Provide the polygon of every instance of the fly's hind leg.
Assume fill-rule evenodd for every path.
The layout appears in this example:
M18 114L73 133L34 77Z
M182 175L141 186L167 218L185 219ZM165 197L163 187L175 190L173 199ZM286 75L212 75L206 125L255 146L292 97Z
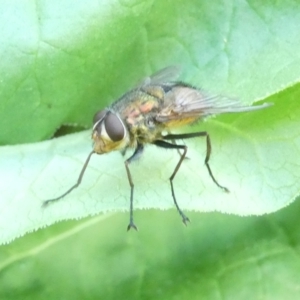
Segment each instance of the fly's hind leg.
M177 151L180 157L184 154L182 153L181 153L180 149L177 149ZM172 141L171 139L171 143L174 145L177 145L176 140L174 139ZM168 131L168 135L171 135L170 131ZM186 155L185 158L185 159L189 159Z
M182 220L185 225L190 221L189 219L183 212L180 208L177 202L174 190L173 181L173 180L179 169L181 165L181 164L185 157L187 152L187 146L183 145L179 145L171 143L166 142L162 140L155 140L153 144L160 147L170 149L184 150L183 151L182 155L180 152L180 159L177 164L170 178L169 178L171 186L171 190L174 203L178 212L182 218Z
M180 159L177 164L170 178L171 190L174 203L178 211L182 218L184 224L186 224L189 220L182 211L179 207L176 199L174 190L173 181L182 163L186 156L187 150L187 146L183 145L178 145L174 142L178 139L186 139L200 137L206 137L206 151L205 164L209 174L212 179L216 185L224 191L229 192L227 188L219 184L215 178L211 170L209 163L211 152L211 144L209 134L206 132L194 132L196 133L178 134L169 134L162 137L163 140L156 140L153 144L163 148L183 150L183 155L180 151ZM171 143L164 141L170 139Z
M167 140L186 139L198 137L205 137L206 139L206 151L205 164L209 174L215 184L220 188L226 192L229 192L229 189L224 186L220 185L214 176L210 167L209 162L212 146L211 148L211 143L209 135L206 131L202 131L204 132L199 132L183 134L169 134L163 137L164 140Z
M177 151L180 157L182 157L183 153L182 154L180 150L182 149L177 149ZM174 140L171 141L173 145L177 145L176 141ZM184 159L189 159L189 157L185 156Z

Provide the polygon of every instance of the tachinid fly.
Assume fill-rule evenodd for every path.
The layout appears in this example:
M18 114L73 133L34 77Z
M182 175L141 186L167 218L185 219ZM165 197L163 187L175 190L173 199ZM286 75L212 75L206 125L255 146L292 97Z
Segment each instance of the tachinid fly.
M93 153L102 154L117 150L125 153L127 148L134 148L134 153L124 162L130 187L130 219L127 230L132 228L137 229L133 219L133 202L134 186L132 177L128 166L141 155L146 144L152 144L162 148L175 149L179 152L180 158L170 178L171 192L174 203L185 225L189 220L178 205L174 190L173 181L187 153L187 146L175 143L179 140L200 137L206 138L206 156L204 162L211 178L218 187L228 192L227 188L219 184L213 174L209 164L211 152L211 143L209 135L206 131L180 134L171 134L172 129L181 126L194 123L212 115L224 113L231 113L252 111L262 109L272 105L267 103L257 106L243 106L239 101L217 96L210 96L203 91L183 82L174 81L180 73L176 67L167 67L142 81L137 87L125 94L110 106L96 113L93 120L92 138L94 142L94 148L88 156L81 171L77 183L59 197L45 201L44 206L64 197L81 184L85 170Z

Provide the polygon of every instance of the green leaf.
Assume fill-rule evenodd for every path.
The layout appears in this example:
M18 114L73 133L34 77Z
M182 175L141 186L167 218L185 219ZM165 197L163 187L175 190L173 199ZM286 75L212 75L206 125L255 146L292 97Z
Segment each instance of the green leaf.
M62 124L77 124L87 128L95 112L114 100L146 75L167 65L181 64L183 68L182 79L217 93L240 97L242 103L252 103L259 99L274 103L273 107L261 111L217 117L184 131L207 130L211 135L213 150L211 166L218 181L230 189L231 194L225 194L216 187L209 177L203 165L205 154L205 142L201 139L187 142L189 160L185 161L174 181L176 195L181 208L185 210L218 211L243 215L268 213L284 207L299 195L299 84L299 49L298 26L300 19L300 10L296 1L258 2L236 3L187 1L175 3L170 1L102 1L76 2L64 0L32 3L28 1L21 4L5 1L0 3L0 18L2 42L0 68L5 71L0 82L0 143L13 144L37 141L50 137ZM1 195L0 242L7 242L20 235L63 219L77 218L101 212L128 209L130 192L122 157L117 153L93 158L80 187L62 201L42 210L41 201L60 195L75 182L86 157L91 150L90 133L84 132L37 144L4 146L0 150L0 191ZM149 147L140 162L131 166L135 187L135 208L153 208L166 209L173 206L170 188L168 180L178 160L178 154Z
M174 181L175 192L180 206L183 210L210 211L218 211L242 215L270 213L283 207L294 200L294 196L299 193L299 136L296 131L298 126L296 110L299 110L296 100L300 95L296 86L271 98L275 105L262 111L213 119L202 126L210 132L213 146L213 153L211 165L218 180L232 191L227 194L220 190L212 181L203 163L205 151L205 141L187 141L189 159L184 162ZM54 198L63 193L76 182L77 177L90 150L89 132L83 132L37 144L2 147L0 158L2 183L1 192L2 198L2 217L0 221L2 242L6 242L17 236L63 219L76 218L101 212L129 209L130 190L122 157L118 152L92 157L81 186L60 201L42 209L43 200ZM179 158L177 151L166 151L149 146L138 163L131 164L130 168L135 185L134 208L154 208L165 209L173 207L170 186L168 180ZM283 111L288 109L295 114L294 122L290 122L292 113L276 117ZM285 122L291 125L282 127ZM279 100L285 96L285 102ZM16 177L18 184L16 189Z
M300 298L299 284L300 278L299 248L300 242L300 230L299 219L300 201L275 214L261 217L242 217L213 213L201 214L191 213L192 223L187 227L182 226L178 221L175 209L168 212L136 211L136 218L140 225L140 232L124 232L127 221L127 214L116 214L104 217L100 216L76 222L63 222L39 231L0 248L0 298L4 300L15 299L134 299L201 299L205 300L224 299L237 299L241 300L256 299L288 299L295 300Z
M230 216L213 212L200 215L199 211L219 211L241 215L271 213L291 203L299 194L299 147L299 96L300 10L298 1L170 1L166 0L72 1L4 1L0 1L0 71L0 174L0 243L6 243L28 232L62 220L112 211L128 210L130 192L122 157L119 153L93 157L80 187L61 201L42 210L41 204L43 200L58 196L75 183L86 157L92 148L89 131L35 144L53 136L60 127L76 125L78 129L90 127L93 114L115 100L144 77L168 65L181 65L183 70L181 79L215 93L238 98L246 105L258 101L275 103L271 108L250 113L219 116L190 128L182 128L183 132L208 130L212 141L211 168L219 182L231 190L227 195L214 185L204 166L205 140L187 141L189 159L184 161L174 181L175 192L180 206L193 222L184 229L175 209L169 212L138 211L147 208L167 209L174 207L168 180L179 158L178 153L149 146L140 161L130 166L135 185L134 218L141 232L125 234L129 213L107 214L79 221L63 222L28 235L0 248L0 299L7 299L200 299L299 299L299 200L276 214L258 217Z
M229 96L236 96L248 103L279 91L299 81L299 49L298 28L300 13L297 1L269 1L262 3L254 1L233 3L220 1L214 1L209 3L196 1L179 1L175 4L171 1L145 1L137 0L115 1L100 1L92 0L87 3L83 1L55 0L34 2L24 1L20 4L13 1L0 1L1 55L0 68L2 72L0 87L1 108L0 113L0 144L12 144L37 141L51 137L57 128L64 124L78 124L89 127L94 113L118 97L144 76L168 65L181 64L184 70L183 79L195 84Z

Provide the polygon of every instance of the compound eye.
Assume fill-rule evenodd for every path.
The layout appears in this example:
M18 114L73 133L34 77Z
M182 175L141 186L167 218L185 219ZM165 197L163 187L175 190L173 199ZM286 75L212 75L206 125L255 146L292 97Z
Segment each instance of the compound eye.
M116 114L112 113L108 113L106 116L104 121L105 127L107 134L111 140L115 142L120 141L124 138L125 134L125 128L122 121L121 120Z
M98 111L94 116L93 119L93 123L94 125L99 121L104 118L108 111L106 110L100 110L102 111Z

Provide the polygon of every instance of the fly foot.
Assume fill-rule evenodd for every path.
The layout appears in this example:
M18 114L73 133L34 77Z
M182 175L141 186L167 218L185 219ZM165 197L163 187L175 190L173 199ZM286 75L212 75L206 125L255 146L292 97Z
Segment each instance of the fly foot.
M128 231L132 228L136 230L137 232L138 230L137 226L132 222L134 221L130 221L129 225L127 227L127 231Z
M180 214L182 218L182 222L183 222L186 227L189 222L190 224L190 221L188 217L182 212Z

